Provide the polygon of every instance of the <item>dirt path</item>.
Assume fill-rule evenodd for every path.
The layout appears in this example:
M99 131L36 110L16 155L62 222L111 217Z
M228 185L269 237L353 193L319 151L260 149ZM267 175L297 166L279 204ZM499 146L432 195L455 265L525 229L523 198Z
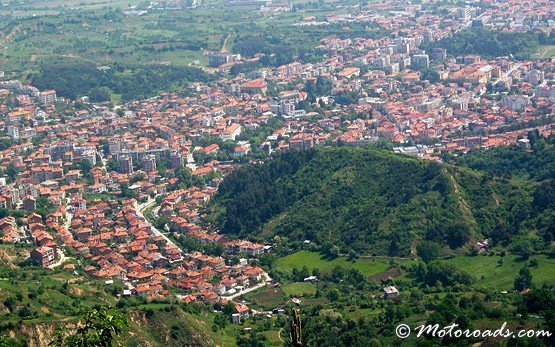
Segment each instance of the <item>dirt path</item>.
M459 186L454 177L445 169L443 169L443 173L445 173L449 178L454 188L455 193L458 199L460 205L466 213L472 215L472 213L469 207L467 202L464 199L461 194Z
M225 39L223 43L222 47L220 51L220 53L227 53L228 51L226 47L228 40L231 36L231 34L228 34L228 35Z

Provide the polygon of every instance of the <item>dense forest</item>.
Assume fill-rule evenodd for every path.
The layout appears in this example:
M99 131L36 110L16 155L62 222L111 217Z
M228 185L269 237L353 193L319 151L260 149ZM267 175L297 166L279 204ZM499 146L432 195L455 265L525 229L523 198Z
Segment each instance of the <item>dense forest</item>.
M471 241L487 237L496 245L510 246L514 252L528 253L541 250L552 240L555 216L553 185L553 169L553 155L545 159L543 151L553 151L551 139L539 139L535 152L529 153L520 149L522 156L538 166L529 165L530 175L517 180L499 176L491 172L482 172L463 167L462 163L473 159L458 159L462 165L448 165L396 155L373 148L356 149L348 148L322 148L305 151L284 153L265 163L247 166L238 169L224 180L214 201L214 209L220 212L215 222L226 233L263 238L278 235L297 241L308 239L320 245L330 242L339 246L344 253L353 248L357 252L403 256L413 254L415 243L421 240L435 241L452 249L458 249ZM505 151L514 151L518 149L508 147ZM468 165L480 169L478 164ZM488 154L482 154L487 162Z
M32 84L41 90L48 89L55 89L58 95L72 99L82 96L90 96L94 102L110 101L110 91L116 94L121 94L122 101L127 101L149 97L156 94L160 90L166 90L176 85L182 85L191 81L208 81L211 77L198 68L186 67L163 66L157 65L129 70L120 66L101 71L94 64L84 63L66 63L44 66L41 72L32 76Z
M425 46L426 52L437 47L446 49L448 53L457 56L468 54L476 54L487 57L492 57L507 56L511 54L518 59L524 59L528 58L536 51L540 44L540 41L546 41L545 35L541 35L534 32L503 32L493 31L482 28L474 28L457 32L453 35L432 43Z

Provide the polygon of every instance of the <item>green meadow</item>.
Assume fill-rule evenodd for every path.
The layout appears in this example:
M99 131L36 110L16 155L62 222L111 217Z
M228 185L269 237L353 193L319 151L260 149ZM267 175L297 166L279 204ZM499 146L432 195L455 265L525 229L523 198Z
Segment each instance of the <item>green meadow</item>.
M354 262L350 262L344 257L340 257L333 259L328 259L322 256L320 253L304 251L299 251L281 258L276 261L275 268L280 271L289 272L294 268L300 269L306 265L310 273L314 268L318 268L323 273L330 273L334 267L339 266L348 269L357 269L364 275L368 277L379 274L390 268L390 266L385 260L373 258L360 258Z

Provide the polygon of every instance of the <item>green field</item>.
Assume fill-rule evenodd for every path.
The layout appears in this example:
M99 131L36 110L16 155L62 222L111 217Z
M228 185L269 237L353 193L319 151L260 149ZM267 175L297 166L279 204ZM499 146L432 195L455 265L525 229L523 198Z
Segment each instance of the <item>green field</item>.
M323 273L330 273L334 267L339 266L348 269L357 269L363 274L368 277L379 274L387 270L391 266L382 260L377 260L374 258L361 258L354 262L349 262L345 257L341 257L331 260L324 258L320 253L304 251L300 251L281 258L276 261L275 269L289 273L294 268L300 269L304 266L307 266L310 273L314 268L318 268Z
M283 285L282 288L283 292L288 296L296 296L313 295L315 294L317 289L315 284L313 283L295 282L297 283L292 283Z
M536 52L535 56L541 59L548 59L555 56L555 45L544 45L539 47L541 48Z
M504 257L496 256L474 256L476 257L463 256L450 259L444 262L452 264L466 271L476 278L475 285L491 287L501 290L511 290L513 287L513 282L519 271L526 263L515 255L508 255ZM538 287L545 283L551 285L555 285L555 259L542 255L530 257L537 259L539 263L539 267L532 267L531 270L533 281ZM503 262L500 266L498 262L501 258Z
M249 302L255 303L257 305L264 308L271 309L278 307L282 307L286 304L286 299L283 291L279 288L273 288L266 286L257 290L244 295L244 298Z

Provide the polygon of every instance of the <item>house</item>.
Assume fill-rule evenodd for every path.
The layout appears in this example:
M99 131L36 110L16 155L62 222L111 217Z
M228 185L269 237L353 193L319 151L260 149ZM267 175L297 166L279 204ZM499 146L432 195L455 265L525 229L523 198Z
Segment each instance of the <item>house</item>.
M38 247L31 251L31 258L34 263L43 267L48 267L55 263L57 257L56 254L56 249L51 247L44 246L42 247Z
M262 79L255 79L255 80L244 82L240 87L240 91L243 93L256 93L265 94L267 90L267 86L266 82Z
M388 286L383 289L384 291L384 296L386 299L395 298L399 296L399 291L393 286Z
M241 319L246 319L250 317L250 308L245 304L240 303L236 303L235 306L236 313L238 313L239 314Z
M233 314L232 315L232 323L235 324L241 324L241 317L239 313L235 313Z
M234 148L234 151L233 156L237 157L241 157L246 155L249 153L250 149L249 147L243 145L239 145Z
M23 206L22 206L24 210L31 211L36 210L36 199L32 196L28 196L23 199Z
M238 124L236 122L225 129L221 135L222 140L226 141L229 140L235 140L237 136L241 135L241 126Z

